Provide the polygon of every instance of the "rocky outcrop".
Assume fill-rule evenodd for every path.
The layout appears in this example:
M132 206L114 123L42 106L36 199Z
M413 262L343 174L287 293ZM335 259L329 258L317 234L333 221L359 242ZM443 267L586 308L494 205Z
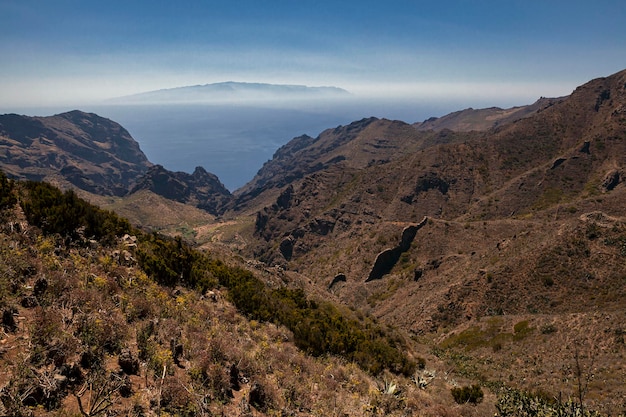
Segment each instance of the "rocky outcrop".
M131 190L131 194L141 190L148 190L171 200L193 205L210 213L216 215L220 214L225 206L231 201L232 197L230 193L214 174L209 173L201 167L197 167L192 174L181 172L172 172L159 165L154 165L147 173Z
M585 141L583 144L583 145L579 150L580 153L590 154L590 141Z
M281 253L285 259L285 260L289 261L291 258L293 254L295 239L290 236L281 241L279 248Z
M400 199L405 203L412 204L417 197L421 194L427 192L431 190L435 190L439 191L443 195L447 194L450 187L450 183L440 177L436 173L433 172L423 175L417 179L416 184L412 193L405 196Z
M379 279L386 275L390 272L396 264L400 258L402 252L399 247L393 247L395 248L385 250L379 253L376 258L374 265L366 281L367 282Z
M336 285L342 282L347 282L347 278L345 274L341 273L337 275L336 275L331 282L328 287L328 290L330 290Z
M294 191L293 185L289 185L279 196L277 199L276 204L277 205L279 209L287 209L291 206L291 202Z
M384 250L378 254L366 282L382 278L382 277L390 272L397 263L402 253L408 251L419 229L426 225L428 218L424 216L424 219L418 224L405 227L402 233L402 236L399 245L393 248Z
M408 251L415 237L417 232L421 226L417 225L413 225L405 228L402 233L401 241L399 247L402 252Z
M601 184L602 188L606 191L611 191L622 181L622 177L619 170L610 170L605 176Z
M550 168L550 170L554 170L555 169L564 163L567 159L562 157L561 158L557 158L552 164Z

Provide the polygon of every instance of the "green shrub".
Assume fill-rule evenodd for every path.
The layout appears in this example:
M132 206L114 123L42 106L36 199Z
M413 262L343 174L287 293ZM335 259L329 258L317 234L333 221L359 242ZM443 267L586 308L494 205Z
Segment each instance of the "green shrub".
M217 285L217 279L210 273L211 267L209 259L200 252L195 250L188 245L180 237L170 238L155 233L140 236L137 254L137 259L141 267L145 272L159 283L166 286L185 285L203 292Z
M451 393L456 403L461 404L469 403L473 404L477 404L483 401L484 394L480 386L475 384L476 385L467 386L456 388L451 388Z
M14 191L14 185L13 181L9 180L4 173L0 170L0 212L10 209L16 204L17 200Z
M554 399L544 392L540 392L533 394L508 388L499 393L496 405L499 417L534 417L538 416L545 417L599 417L602 415L595 411L584 408L570 400L563 402Z
M220 284L227 288L230 301L244 314L252 319L272 322L283 325L293 332L296 346L311 355L318 356L329 354L340 355L355 362L364 369L376 375L386 368L394 372L410 375L416 370L416 364L407 358L400 339L395 338L380 326L368 319L359 321L329 302L309 300L303 290L286 288L270 289L250 272L240 268L229 267L219 260L209 260L205 258L201 262L207 273L218 280Z
M526 320L518 322L514 326L514 339L516 340L520 340L524 338L530 334L534 329L530 327L529 326L529 322Z
M131 228L128 221L119 217L112 212L101 209L81 199L71 190L63 192L50 184L40 182L28 181L23 184L24 192L20 204L29 223L38 227L47 235L58 234L65 238L69 238L74 241L79 241L85 238L90 239L92 238L109 245L118 237L131 232Z

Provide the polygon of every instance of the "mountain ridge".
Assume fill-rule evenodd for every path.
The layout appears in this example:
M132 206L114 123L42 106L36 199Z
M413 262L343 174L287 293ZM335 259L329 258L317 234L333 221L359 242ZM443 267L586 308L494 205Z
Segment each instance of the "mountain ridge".
M528 117L566 99L568 97L548 98L542 97L532 104L504 109L497 107L493 107L478 109L469 108L464 110L453 112L441 117L432 117L424 121L412 124L419 130L433 130L438 131L447 129L459 132L467 132L475 130L479 131L483 131L487 130Z
M253 100L288 100L345 97L351 95L348 91L338 87L328 86L311 87L303 85L258 83L228 81L218 83L170 88L151 91L111 99L107 102L126 103L130 104L154 102L159 103L211 102Z
M457 354L474 356L477 360L463 359L463 365L472 366L485 378L498 378L498 372L507 372L509 382L526 390L544 389L556 396L568 387L559 377L574 345L596 352L595 346L612 346L612 353L594 353L606 369L605 378L593 395L609 408L617 406L613 399L626 394L616 378L615 355L624 350L613 336L625 311L621 243L626 237L626 185L626 70L586 82L565 98L540 106L530 114L487 129L455 132L446 128L422 131L397 120L369 119L323 132L317 138L301 137L285 145L258 173L251 186L235 194L234 213L255 215L241 255L307 275L312 283L345 303L365 311L420 338L432 339L443 358ZM499 342L487 335L492 324L505 333L506 326L522 328L524 323L542 335L533 343ZM521 348L538 363L512 370L512 357L517 358ZM600 393L609 386L616 391L608 395Z
M484 120L500 110L466 111L482 128L456 132L445 126L423 130L404 122L371 117L326 130L315 138L301 135L278 149L247 187L237 191L215 221L203 228L202 247L211 252L232 250L235 257L263 276L270 288L296 287L326 297L398 329L429 354L441 373L433 378L448 391L457 386L457 379L479 383L488 390L482 412L465 408L426 411L434 415L493 415L503 389L526 393L528 398L554 398L559 407L561 398L578 398L580 408L594 408L609 416L622 413L626 389L623 382L625 292L623 271L626 234L626 70L582 84L567 97L538 107L522 117L500 118L497 125L485 126ZM198 204L181 179L194 174L176 175L155 166L153 178L176 184L173 197ZM136 193L146 193L158 183L149 183ZM196 176L203 180L215 179L202 171ZM588 392L580 391L580 382L588 383ZM584 382L581 368L590 375Z
M95 193L107 195L123 195L134 181L146 172L151 165L137 143L123 127L112 121L92 113L87 113L76 110L48 117L31 117L12 114L0 116L0 166L7 174L19 178L35 180L65 181L81 189Z

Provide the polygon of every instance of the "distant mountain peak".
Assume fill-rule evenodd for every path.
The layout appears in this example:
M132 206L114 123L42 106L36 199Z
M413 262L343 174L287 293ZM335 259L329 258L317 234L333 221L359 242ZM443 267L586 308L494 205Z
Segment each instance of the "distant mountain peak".
M187 86L157 90L111 99L110 102L126 104L155 103L184 103L238 101L289 100L346 97L350 94L347 90L332 86L318 86L314 87L303 85L256 83L228 81L201 85Z

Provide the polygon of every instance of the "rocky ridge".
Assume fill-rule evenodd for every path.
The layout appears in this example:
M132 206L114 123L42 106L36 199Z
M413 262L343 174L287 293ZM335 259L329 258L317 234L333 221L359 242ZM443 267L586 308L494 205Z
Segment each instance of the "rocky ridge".
M245 213L262 203L243 254L307 275L313 283L349 305L360 308L419 337L436 337L437 346L458 347L462 353L465 346L480 358L475 364L482 374L498 379L496 369L510 369L510 355L516 355L517 343L489 341L490 325L498 323L494 335L521 321L550 334L554 322L560 335L524 347L536 360L535 370L545 376L543 389L567 389L558 378L573 346L611 346L611 352L622 352L612 335L620 332L619 317L624 314L620 242L626 237L623 181L626 170L626 70L608 77L596 79L577 88L570 96L541 106L527 116L482 131L456 132L447 129L420 131L402 122L370 119L323 132L318 138L299 138L284 146L237 198L236 213ZM609 351L596 358L607 366L603 388L619 389ZM529 377L530 367L512 371L509 379L527 390L538 379ZM426 216L427 220L405 250L401 250L402 235ZM485 344L458 339L473 335L481 334ZM604 404L612 404L612 397L596 392ZM491 366L479 365L483 360L499 364ZM255 184L262 184L262 190L254 195ZM601 219L615 219L607 227Z
M48 117L30 117L11 114L0 116L0 168L8 174L16 178L68 183L76 187L96 194L121 196L127 193L129 186L148 170L151 164L127 131L117 123L94 114L77 111L70 112Z
M160 165L155 165L131 188L130 193L135 193L141 190L148 190L168 199L182 203L189 204L204 210L211 214L216 215L222 212L223 208L231 201L232 197L230 193L214 174L208 173L203 167L197 167L192 174L181 172L172 172L167 170Z

